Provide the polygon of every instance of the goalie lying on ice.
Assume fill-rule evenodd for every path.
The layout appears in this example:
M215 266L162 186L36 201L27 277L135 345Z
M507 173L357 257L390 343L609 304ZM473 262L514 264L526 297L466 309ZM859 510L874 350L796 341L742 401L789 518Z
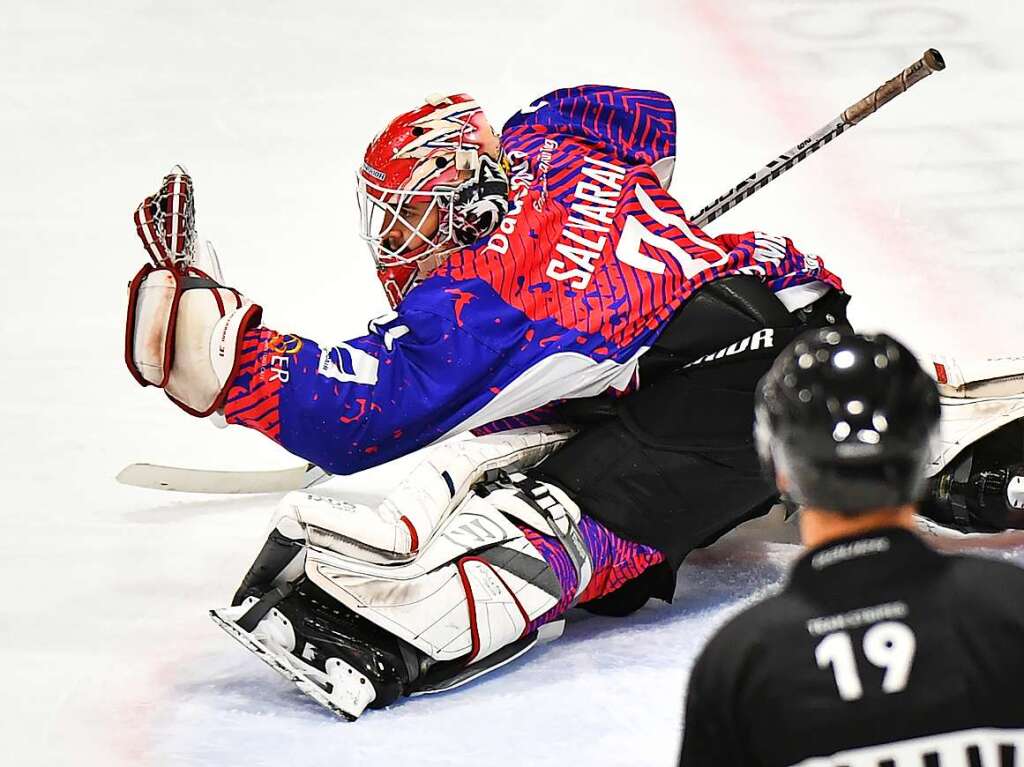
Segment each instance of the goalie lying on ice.
M261 309L224 282L196 247L191 180L176 169L136 213L136 226L153 260L131 283L125 359L139 383L161 387L178 406L195 415L222 414L335 473L352 473L461 432L494 433L441 453L377 510L303 494L290 496L232 608L214 612L219 624L318 699L350 717L402 695L450 688L525 651L540 638L554 635L561 615L574 604L605 614L626 614L653 597L671 599L676 569L689 552L772 507L777 492L760 472L751 437L754 386L782 347L807 327L845 326L846 296L837 277L786 239L755 233L711 237L692 224L667 191L675 148L674 108L662 93L585 85L553 92L509 120L499 141L474 102L464 95L439 98L397 118L371 143L358 178L363 230L395 312L371 322L368 335L331 347L259 325ZM952 459L958 468L935 495L934 515L960 525L1006 526L1011 503L992 514L991 487L1004 494L1012 481L1000 449L973 458L956 443L1017 422L1016 398L982 414L970 410L937 473ZM1003 481L973 483L977 472L1004 471ZM855 431L836 439L869 438Z

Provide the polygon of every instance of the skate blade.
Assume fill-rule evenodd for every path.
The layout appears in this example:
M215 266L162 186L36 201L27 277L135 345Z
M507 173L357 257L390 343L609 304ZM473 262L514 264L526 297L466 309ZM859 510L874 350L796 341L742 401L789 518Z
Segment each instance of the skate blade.
M297 661L292 661L290 655L282 655L262 643L250 633L245 631L232 620L220 615L218 610L209 610L210 617L220 628L289 681L295 684L301 692L346 721L355 721L359 716L343 709L332 700L330 693L315 681L299 666Z

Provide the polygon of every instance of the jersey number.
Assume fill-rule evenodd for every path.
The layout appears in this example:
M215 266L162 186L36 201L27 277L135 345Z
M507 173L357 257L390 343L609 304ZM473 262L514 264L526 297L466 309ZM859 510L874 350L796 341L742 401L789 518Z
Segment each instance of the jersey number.
M865 633L863 640L863 654L871 664L886 670L882 682L882 690L886 693L900 692L906 687L916 648L916 641L913 631L903 623L890 621L876 624ZM815 657L819 668L823 669L832 666L839 695L845 701L857 700L863 696L863 687L858 671L852 642L849 633L841 631L829 634L815 648Z
M651 232L636 216L628 215L614 254L620 261L640 270L658 274L664 273L666 267L665 262L650 257L640 252L641 242L668 253L678 261L686 278L691 279L700 272L728 261L728 255L717 245L696 236L682 217L660 209L643 188L638 185L635 191L636 197L645 213L660 225L677 229L691 242L719 255L719 259L713 262L692 256L674 240Z

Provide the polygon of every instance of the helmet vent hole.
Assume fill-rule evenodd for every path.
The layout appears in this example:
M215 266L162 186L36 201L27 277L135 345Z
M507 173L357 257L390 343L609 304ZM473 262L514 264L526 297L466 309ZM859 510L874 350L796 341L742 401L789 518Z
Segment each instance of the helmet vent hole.
M835 442L842 442L851 434L851 428L849 424L843 420L835 424L832 435Z

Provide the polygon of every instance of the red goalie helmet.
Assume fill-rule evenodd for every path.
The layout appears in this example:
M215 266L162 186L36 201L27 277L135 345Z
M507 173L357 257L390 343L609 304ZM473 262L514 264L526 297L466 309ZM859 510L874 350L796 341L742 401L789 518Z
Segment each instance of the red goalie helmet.
M493 232L508 209L508 174L497 138L477 103L464 93L450 96L430 96L423 106L398 116L370 143L357 177L361 237L368 243L384 288L393 307L419 282L444 261L444 256Z

